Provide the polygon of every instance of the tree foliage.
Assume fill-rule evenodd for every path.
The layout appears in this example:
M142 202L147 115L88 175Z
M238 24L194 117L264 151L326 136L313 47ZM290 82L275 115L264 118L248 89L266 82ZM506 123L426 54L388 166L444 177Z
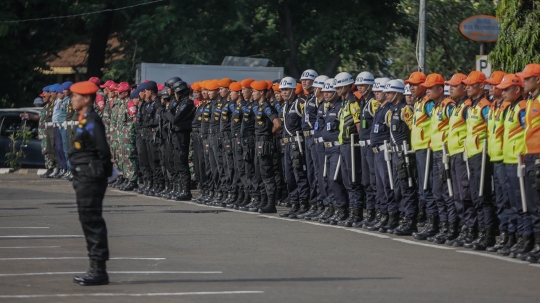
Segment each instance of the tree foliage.
M495 47L489 58L495 68L514 73L522 70L528 63L540 63L540 54L537 49L540 49L540 29L538 25L540 24L540 1L536 0L502 0L497 8L497 16L501 23L501 31L499 38Z

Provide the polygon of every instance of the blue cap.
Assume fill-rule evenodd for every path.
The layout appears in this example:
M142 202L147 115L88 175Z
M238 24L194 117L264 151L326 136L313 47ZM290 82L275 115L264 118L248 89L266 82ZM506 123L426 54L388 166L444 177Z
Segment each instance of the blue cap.
M140 90L157 90L157 83L154 81L149 81L147 82L143 82L139 87Z
M41 90L44 92L49 92L50 85L46 86Z
M54 84L49 87L49 92L56 92L57 88L61 85L59 84Z
M69 90L69 89L73 83L74 82L68 81L63 83L62 82L61 86L63 90Z
M39 104L43 104L44 103L42 98L41 97L37 97L34 101L33 104L35 105Z

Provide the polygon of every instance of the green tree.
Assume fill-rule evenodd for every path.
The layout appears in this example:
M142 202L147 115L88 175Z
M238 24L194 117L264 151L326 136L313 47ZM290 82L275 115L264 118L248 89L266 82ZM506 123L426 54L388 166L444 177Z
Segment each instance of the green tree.
M528 63L540 63L540 54L537 49L540 49L540 29L538 25L540 22L540 1L536 0L502 0L497 8L497 16L501 23L501 32L495 48L490 54L489 58L495 68L504 70L509 73L520 72Z

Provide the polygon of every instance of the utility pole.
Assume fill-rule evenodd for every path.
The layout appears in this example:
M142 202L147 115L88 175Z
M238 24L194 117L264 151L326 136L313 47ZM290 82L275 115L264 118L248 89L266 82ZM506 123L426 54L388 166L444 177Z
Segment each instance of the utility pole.
M419 21L418 44L418 70L425 73L426 69L426 0L420 0L419 11Z

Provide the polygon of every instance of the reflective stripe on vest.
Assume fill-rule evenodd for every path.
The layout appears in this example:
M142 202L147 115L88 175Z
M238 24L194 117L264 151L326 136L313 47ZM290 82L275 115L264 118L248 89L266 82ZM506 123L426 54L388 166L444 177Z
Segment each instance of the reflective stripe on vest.
M429 145L430 141L431 129L431 119L425 111L425 105L429 100L426 95L421 101L414 104L414 117L413 124L411 132L411 145L414 150L420 150L427 149Z
M503 141L505 125L505 118L504 114L506 109L512 102L504 101L500 106L496 106L495 103L492 104L488 118L488 153L490 157L491 162L495 162L502 161L504 157L503 148Z
M449 119L449 126L448 143L448 147L449 155L452 156L456 154L464 152L464 143L467 133L467 126L465 116L466 111L471 104L471 100L469 99L458 105L454 109L452 115Z
M467 156L470 158L482 152L483 144L483 140L487 138L487 122L482 115L482 111L486 106L490 106L490 103L487 99L483 98L475 106L471 105L468 110L467 121L467 135L466 142Z
M504 121L504 149L503 153L504 155L503 160L505 164L518 164L517 157L525 152L525 132L521 124L519 113L527 107L527 100L522 100L515 105L509 106L506 113L506 117Z
M448 106L450 104L455 104L454 100L446 98L434 107L432 113L431 126L432 130L431 137L431 142L430 146L433 152L442 150L443 143L447 141L449 127Z
M526 150L527 148L526 154L540 154L540 95L533 100L528 100L525 118L526 128L525 136Z

